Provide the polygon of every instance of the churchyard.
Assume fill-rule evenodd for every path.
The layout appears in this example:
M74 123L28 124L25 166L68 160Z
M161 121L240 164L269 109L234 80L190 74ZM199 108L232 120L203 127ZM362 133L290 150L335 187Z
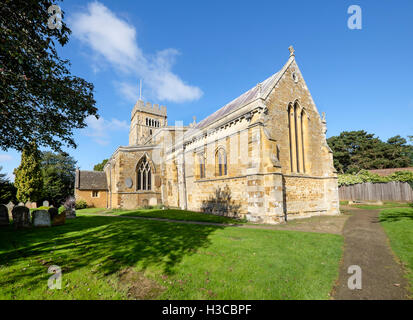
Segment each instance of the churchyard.
M0 234L0 284L1 288L0 299L215 299L327 299L336 278L342 247L342 240L340 235L288 231L251 229L211 225L202 225L94 215L90 213L82 213L78 210L76 219L67 220L65 225L48 228L30 228L14 230L13 225L2 227ZM47 272L51 265L59 266L62 272L61 289L49 289L48 280L52 275Z
M165 209L110 210L97 208L89 208L76 211L76 218L66 220L63 225L38 228L31 225L16 229L12 222L0 228L0 299L333 299L344 247L342 229L350 215L344 206L343 215L332 217L314 217L296 220L277 226L254 225L241 220L188 211ZM386 203L382 206L369 206L372 210L384 209L380 215L380 221L388 236L393 250L405 268L408 281L413 285L412 269L413 257L410 249L413 244L413 209L406 204ZM61 273L60 280L56 282L51 269L58 266ZM51 278L58 287L54 288L48 285Z

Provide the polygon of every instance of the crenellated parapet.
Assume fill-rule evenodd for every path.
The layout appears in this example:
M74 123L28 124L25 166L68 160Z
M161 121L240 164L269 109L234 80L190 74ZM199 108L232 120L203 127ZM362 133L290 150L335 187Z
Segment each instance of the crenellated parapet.
M131 115L131 119L133 119L134 115L138 112L143 112L163 117L167 117L167 111L166 106L159 106L159 104L153 104L149 102L145 102L141 100L138 100L133 109Z

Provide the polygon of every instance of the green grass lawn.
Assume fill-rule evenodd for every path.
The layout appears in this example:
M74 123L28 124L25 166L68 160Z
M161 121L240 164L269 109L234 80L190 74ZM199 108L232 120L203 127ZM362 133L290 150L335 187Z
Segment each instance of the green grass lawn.
M391 209L387 209L380 212L380 221L386 232L389 238L392 249L402 262L407 271L407 275L410 285L411 292L413 295L413 208L395 208Z
M179 299L327 299L337 277L343 242L342 237L337 235L284 231L248 229L243 228L184 224L145 220L124 219L80 214L76 219L70 220L63 226L42 229L14 230L10 227L0 228L0 299L117 299L140 298ZM47 272L49 265L58 265L63 269L62 290L49 290L46 282L50 276Z
M365 204L361 204L351 205L351 207L355 207L360 209L369 210L381 209L394 208L407 208L411 207L411 204L407 203L399 202L383 202L383 205Z
M223 216L219 216L210 214L188 211L176 209L135 209L131 210L117 209L89 208L86 209L76 210L76 214L91 213L107 213L114 214L122 216L146 217L167 219L188 221L209 222L217 223L234 224L238 224L245 223L245 220L231 218Z

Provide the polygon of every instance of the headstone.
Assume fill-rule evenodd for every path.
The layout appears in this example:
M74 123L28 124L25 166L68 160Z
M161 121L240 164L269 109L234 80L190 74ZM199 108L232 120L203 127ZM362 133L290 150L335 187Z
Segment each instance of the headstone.
M13 224L15 228L26 228L31 226L30 221L30 211L27 207L19 205L13 208L12 213L13 220Z
M8 226L9 224L9 220L8 207L6 205L0 204L0 226Z
M73 208L67 208L65 211L66 220L67 219L72 219L76 218L76 216L75 209Z
M36 227L50 227L51 225L51 221L49 212L45 210L36 210L32 212L33 220L33 226Z
M52 218L52 225L54 226L63 225L65 224L66 216L66 211L64 211L60 214L56 215Z
M53 207L52 207L50 208L49 208L48 212L49 212L51 220L53 221L53 218L59 214L58 211L58 209Z
M44 200L42 206L47 207L49 207L49 203L46 199L45 202Z
M9 220L13 219L12 218L12 213L11 215L12 209L13 209L15 205L10 201L7 205L9 214Z

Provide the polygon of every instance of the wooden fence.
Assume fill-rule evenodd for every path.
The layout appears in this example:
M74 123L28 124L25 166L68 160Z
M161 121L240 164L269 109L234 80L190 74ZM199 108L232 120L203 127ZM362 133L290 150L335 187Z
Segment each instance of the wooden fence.
M347 186L343 186L339 187L339 200L356 200L373 201L377 200L388 201L394 201L409 202L413 201L413 189L408 183L404 182L390 182L386 183L364 183Z

